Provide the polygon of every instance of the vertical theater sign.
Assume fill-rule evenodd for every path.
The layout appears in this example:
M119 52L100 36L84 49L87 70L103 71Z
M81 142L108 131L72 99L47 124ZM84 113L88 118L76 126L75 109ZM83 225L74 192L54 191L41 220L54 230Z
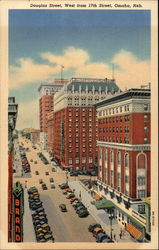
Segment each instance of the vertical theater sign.
M13 187L13 241L16 242L23 242L23 223L24 205L24 195L23 188L20 182L16 182Z

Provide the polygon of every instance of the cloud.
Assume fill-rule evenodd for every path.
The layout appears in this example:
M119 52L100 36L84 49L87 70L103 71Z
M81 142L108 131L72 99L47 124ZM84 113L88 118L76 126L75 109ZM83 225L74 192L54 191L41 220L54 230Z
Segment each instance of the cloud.
M39 100L37 97L36 99L32 101L28 101L22 102L18 104L18 113L16 125L16 129L18 129L20 130L24 128L28 128L30 127L37 128L38 130L39 126Z
M143 84L150 82L150 61L142 61L138 59L135 55L128 51L122 50L115 54L109 64L101 62L92 62L90 56L87 51L79 48L71 47L67 47L60 56L50 52L45 53L41 53L40 56L46 62L42 64L35 63L35 61L29 58L22 58L17 60L17 65L12 65L10 68L10 81L9 85L11 89L21 88L20 87L26 84L39 83L44 81L48 81L55 78L57 74L60 74L61 69L60 65L64 66L64 71L65 75L70 74L69 71L73 74L69 77L87 77L108 78L112 78L112 71L111 66L113 62L115 67L114 74L116 81L117 85L123 90L127 87L127 88L138 87Z
M38 64L31 59L29 58L23 58L19 59L15 62L19 65L17 66L11 66L10 69L9 80L9 84L10 88L14 89L22 87L23 85L39 81L43 81L47 79L52 75L57 73L59 72L59 68L50 66L51 65L43 64Z
M125 89L125 87L129 88L133 88L140 87L140 85L147 83L151 81L150 74L150 62L145 60L142 61L137 58L136 56L129 52L124 50L122 50L116 54L113 58L112 61L118 68L119 69L115 70L115 76L116 80L119 85L121 89Z
M85 51L79 48L72 47L68 47L63 51L63 55L62 56L56 55L52 53L48 52L49 53L42 53L41 56L44 59L48 60L48 61L57 65L64 65L65 70L74 69L75 69L84 65L85 65L88 60L90 60L90 56L89 56L88 52Z

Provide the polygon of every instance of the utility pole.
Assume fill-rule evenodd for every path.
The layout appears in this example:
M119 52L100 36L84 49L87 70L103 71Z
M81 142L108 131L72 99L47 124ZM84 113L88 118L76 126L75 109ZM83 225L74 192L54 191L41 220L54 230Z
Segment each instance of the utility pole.
M61 65L61 83L63 79L63 71L64 67L65 66Z

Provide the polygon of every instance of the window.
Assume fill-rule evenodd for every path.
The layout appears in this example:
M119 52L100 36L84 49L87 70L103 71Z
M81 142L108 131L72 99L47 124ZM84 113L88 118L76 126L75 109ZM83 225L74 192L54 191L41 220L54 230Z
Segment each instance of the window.
M107 161L107 150L105 150L104 153L104 161Z
M102 159L102 149L100 149L99 156L100 159Z
M145 190L144 189L142 190L138 190L138 198L142 198L145 197Z
M148 111L148 104L144 104L144 111Z
M148 131L148 127L146 126L144 126L144 133L147 133Z
M120 116L120 122L122 122L122 116Z
M118 115L116 118L116 122L118 122Z
M75 163L79 164L79 157L76 157L75 159Z
M129 183L129 177L127 176L125 176L125 183Z
M122 127L120 125L120 132L122 132Z
M147 122L148 120L148 115L144 115L144 122Z
M116 127L116 132L118 132L118 127Z
M69 158L68 161L69 164L72 164L72 158Z
M144 144L147 144L148 142L148 138L145 137L144 140Z
M145 214L145 205L138 205L138 212L141 214Z
M118 152L117 155L117 161L118 165L121 165L121 152Z
M82 163L86 163L86 157L82 157Z
M114 152L112 150L110 153L110 162L113 163L114 161Z
M89 157L89 163L92 163L93 161L92 157Z
M138 179L138 186L146 185L145 184L145 177L143 176L139 176Z
M125 156L125 167L129 167L129 155L128 152Z

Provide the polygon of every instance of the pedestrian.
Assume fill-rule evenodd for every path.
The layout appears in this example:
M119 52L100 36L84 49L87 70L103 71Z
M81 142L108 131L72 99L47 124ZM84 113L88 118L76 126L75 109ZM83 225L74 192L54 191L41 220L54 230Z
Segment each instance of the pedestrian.
M116 241L116 234L114 234L114 241Z
M119 234L120 240L122 237L122 233Z
M25 188L27 188L27 179L25 182Z

